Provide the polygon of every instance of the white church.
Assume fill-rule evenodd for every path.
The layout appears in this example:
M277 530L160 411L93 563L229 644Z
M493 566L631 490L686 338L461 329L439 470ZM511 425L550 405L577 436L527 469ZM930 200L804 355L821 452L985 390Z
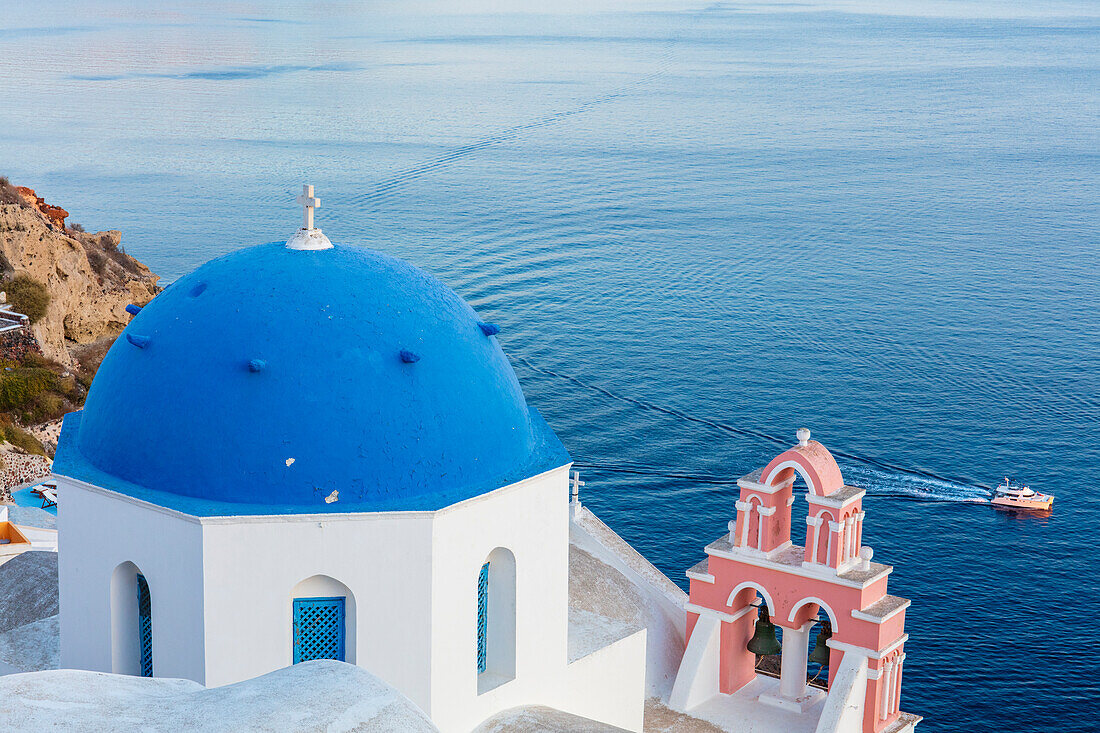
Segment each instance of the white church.
M782 644L783 679L753 667L744 639L728 637L723 624L752 633L760 603L746 605L745 587L775 593L767 572L703 609L694 589L700 577L714 587L717 566L692 568L692 599L580 504L570 456L540 414L529 405L490 324L444 284L407 263L367 249L332 244L312 220L319 202L308 185L300 198L306 219L289 242L254 246L211 261L175 282L137 313L100 366L83 410L66 416L57 452L61 667L149 677L188 679L213 689L311 660L337 660L361 667L408 698L441 731L470 731L508 710L547 708L616 730L642 731L653 711L672 710L729 731L903 733L920 719L879 703L880 670L894 640L832 645L834 668L853 669L807 694L806 640ZM806 571L815 583L863 589L827 604L815 594L796 618L771 618L782 627L811 628L820 604L829 606L838 639L855 618L882 635L900 634L906 601L881 609L886 577L856 559ZM785 557L743 545L732 523L724 545L707 556L742 558L750 569L776 565L776 583L787 592ZM779 483L817 478L796 456ZM702 518L723 531L744 503L731 496L729 516ZM731 686L726 661L748 654L749 664ZM736 584L739 564L721 570Z

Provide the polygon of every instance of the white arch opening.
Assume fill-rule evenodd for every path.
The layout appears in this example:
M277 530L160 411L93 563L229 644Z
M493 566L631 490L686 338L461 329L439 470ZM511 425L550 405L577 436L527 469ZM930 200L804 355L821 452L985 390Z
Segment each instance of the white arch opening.
M343 661L353 664L357 663L356 656L357 644L356 621L357 617L355 596L347 585L328 575L318 574L302 580L293 587L287 599L288 606L286 610L290 622L285 625L288 631L289 641L288 645L293 663L295 656L295 646L301 640L296 638L296 634L295 601L306 602L313 600L323 603L322 599L342 599L343 627L340 631L343 637Z
M838 630L838 617L824 600L813 596L809 596L798 601L793 607L791 612L788 617L788 621L793 623L801 609L810 604L816 604L820 610L824 610L827 614L832 625L832 630L835 634Z
M729 595L726 603L727 607L732 607L738 594L745 590L750 588L756 591L764 600L767 605L769 613L773 618L776 614L775 609L776 608L770 595L761 585L751 581L744 581L736 586Z
M139 567L134 562L126 561L116 566L110 578L110 624L111 672L118 674L141 676L143 671L143 652L152 658L152 636L151 632L144 648L142 641L142 620L139 605L139 575L145 577ZM152 627L151 614L153 595L146 577L145 589L149 596L149 615L144 621Z
M499 547L490 552L484 563L476 569L474 588L477 592L475 628L477 635L477 675L478 695L516 678L516 651L517 641L516 562L513 553L506 548Z
M769 479L769 486L776 486L775 478L787 468L793 469L796 474L802 478L807 488L807 493L822 497L821 489L810 478L804 467L798 461L792 460L787 460L775 467L771 473Z

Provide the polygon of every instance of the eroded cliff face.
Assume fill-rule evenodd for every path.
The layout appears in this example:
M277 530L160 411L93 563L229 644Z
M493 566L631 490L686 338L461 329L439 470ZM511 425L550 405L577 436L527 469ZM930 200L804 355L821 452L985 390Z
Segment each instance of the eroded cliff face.
M118 335L130 320L124 306L131 303L144 305L157 293L157 277L144 265L120 250L121 232L110 231L91 234L65 229L49 211L41 210L44 203L31 192L15 202L0 203L0 268L3 281L19 274L26 274L44 284L51 295L46 315L31 327L45 356L67 365L74 364L70 348Z

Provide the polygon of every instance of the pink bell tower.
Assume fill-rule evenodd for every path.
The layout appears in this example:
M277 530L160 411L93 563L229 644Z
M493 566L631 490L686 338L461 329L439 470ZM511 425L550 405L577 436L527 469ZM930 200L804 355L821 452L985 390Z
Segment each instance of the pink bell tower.
M871 562L872 550L862 546L864 490L845 485L839 468L831 453L803 428L797 431L798 443L774 458L765 467L740 478L735 520L729 521L729 534L706 546L706 559L687 571L691 589L686 610L687 644L670 699L670 706L683 712L726 709L726 714L745 720L745 730L755 730L753 720L773 721L777 708L802 719L799 728L822 733L904 733L912 730L921 718L899 711L905 642L904 622L909 600L887 594L887 579L893 567ZM758 622L758 609L766 608L771 621L783 631L779 679L756 669L756 656L746 648ZM823 689L807 684L807 663L809 634L822 612L828 616L832 634L826 643L829 650L828 681ZM805 545L791 543L793 486L797 476L806 483Z

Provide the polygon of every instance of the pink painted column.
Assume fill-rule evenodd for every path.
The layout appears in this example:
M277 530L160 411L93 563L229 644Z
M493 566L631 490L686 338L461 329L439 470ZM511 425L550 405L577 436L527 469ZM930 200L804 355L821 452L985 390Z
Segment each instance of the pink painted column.
M831 689L835 675L841 663L844 652L830 648L829 653L828 687Z
M755 655L746 648L754 630L755 613L750 611L734 621L721 623L720 650L719 688L722 693L729 694L739 690L755 678Z
M771 505L768 510L768 515L764 521L764 536L761 541L760 548L763 552L768 552L790 541L791 537L791 522L792 486L789 484L771 495Z

